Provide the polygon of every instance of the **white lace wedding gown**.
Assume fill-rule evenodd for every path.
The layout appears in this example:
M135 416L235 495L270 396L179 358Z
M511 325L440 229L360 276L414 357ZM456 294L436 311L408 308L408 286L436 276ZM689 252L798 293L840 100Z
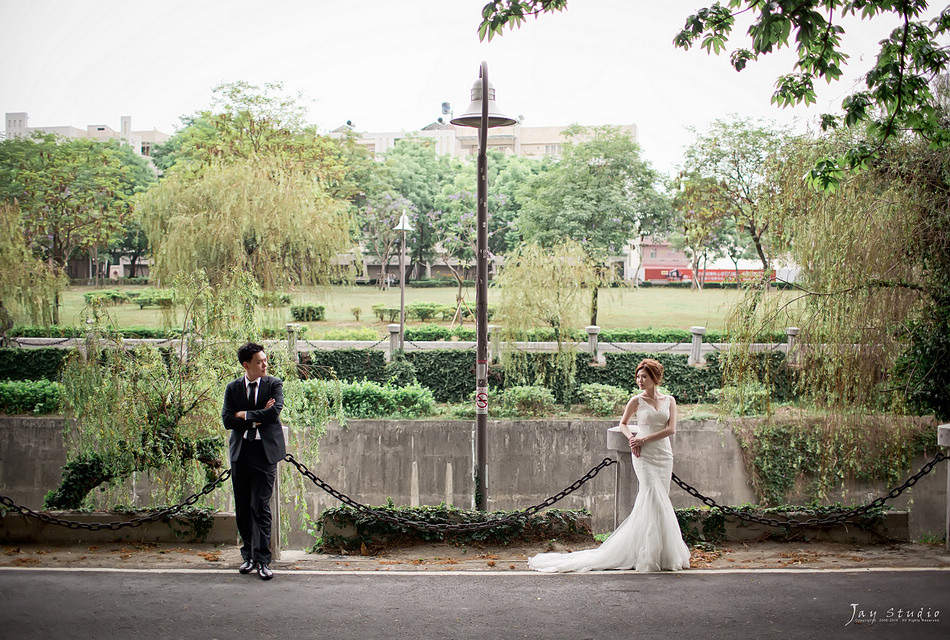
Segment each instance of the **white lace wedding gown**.
M545 553L536 555L529 560L529 568L543 572L583 572L595 570L632 569L639 571L681 570L689 567L690 553L683 539L669 496L673 459L669 437L647 443L641 447L641 456L631 458L639 483L639 490L631 513L600 547L571 553ZM638 435L646 435L663 429L669 420L671 395L659 400L657 410L641 399L637 411Z

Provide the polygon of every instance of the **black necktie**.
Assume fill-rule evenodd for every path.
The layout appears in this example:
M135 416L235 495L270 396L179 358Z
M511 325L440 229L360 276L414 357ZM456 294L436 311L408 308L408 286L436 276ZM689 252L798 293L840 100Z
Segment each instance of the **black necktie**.
M248 384L248 404L249 410L255 409L257 404L256 399L257 394L256 394L258 382L255 381ZM251 428L246 431L245 436L248 439L252 440L256 439L257 429L255 428Z

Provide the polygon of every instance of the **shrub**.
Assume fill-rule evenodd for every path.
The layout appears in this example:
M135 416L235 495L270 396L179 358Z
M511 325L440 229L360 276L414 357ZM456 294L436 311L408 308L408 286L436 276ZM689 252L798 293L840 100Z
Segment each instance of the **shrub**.
M311 377L326 378L335 378L345 381L353 381L366 379L383 383L386 379L385 368L386 364L384 355L382 351L359 349L339 349L337 350L316 350L311 352L306 356L309 361L308 369Z
M23 380L58 380L62 367L72 350L54 347L42 347L38 348L0 348L0 379Z
M407 286L417 288L453 287L458 287L458 282L453 278L435 278L433 279L418 279L407 282ZM463 280L463 286L467 287L471 287L475 286L475 281L471 280Z
M427 322L433 318L440 310L444 305L439 303L418 301L413 302L406 306L406 313L408 317L415 318L423 322Z
M764 384L754 382L739 387L731 386L710 390L709 395L729 411L736 415L744 416L767 413L770 397L770 391Z
M630 396L626 390L616 386L597 383L580 384L578 395L582 402L589 407L594 414L600 416L612 416L621 413Z
M449 340L452 335L452 330L446 327L432 323L413 327L406 327L405 334L405 339L415 341L430 341Z
M400 307L389 307L381 303L372 305L371 308L374 313L380 322L397 322L400 312Z
M111 305L121 304L130 301L131 297L128 293L117 289L103 289L84 293L83 297L86 304L91 306L98 305L113 304Z
M358 328L350 328L330 329L312 338L316 340L360 341L370 340L375 341L380 339L376 330L370 327L362 327Z
M62 338L75 338L84 337L88 330L83 327L71 327L54 325L46 326L23 326L19 325L14 327L8 332L8 336L15 337ZM181 329L168 329L149 327L126 326L126 327L109 329L114 335L129 339L168 339L181 337Z
M350 309L351 314L352 314L357 322L359 322L362 311L361 307L354 307Z
M409 352L405 355L414 365L417 380L423 385L432 390L437 402L460 402L469 397L475 386L475 363L474 352L470 350L446 349Z
M325 318L325 307L322 305L293 305L291 308L291 314L294 320L301 322L308 322L323 321Z
M290 305L292 301L290 293L266 291L262 292L258 300L258 304L262 306L267 306L280 307Z
M11 414L29 413L42 414L51 414L59 411L63 391L60 383L47 380L25 381L16 381L0 382L0 413Z
M430 415L434 412L435 401L430 390L417 384L401 387L396 387L388 384L382 385L376 382L363 380L365 381L344 383L341 388L343 410L348 417L360 419L392 417L414 418Z
M516 386L505 389L499 396L498 411L499 417L507 417L528 416L539 417L552 414L555 409L555 399L551 390L540 386Z
M142 309L148 306L157 306L164 309L171 309L174 305L174 296L172 291L154 288L147 288L137 292L129 292L130 298Z
M402 352L398 352L386 366L386 374L388 384L401 387L417 384L414 366L406 358Z

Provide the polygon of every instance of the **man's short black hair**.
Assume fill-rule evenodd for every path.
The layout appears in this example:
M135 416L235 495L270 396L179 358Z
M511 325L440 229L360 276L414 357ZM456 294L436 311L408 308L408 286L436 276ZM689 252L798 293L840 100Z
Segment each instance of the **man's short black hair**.
M257 352L263 352L265 348L261 345L253 342L248 342L238 348L237 353L238 359L240 364L251 361Z

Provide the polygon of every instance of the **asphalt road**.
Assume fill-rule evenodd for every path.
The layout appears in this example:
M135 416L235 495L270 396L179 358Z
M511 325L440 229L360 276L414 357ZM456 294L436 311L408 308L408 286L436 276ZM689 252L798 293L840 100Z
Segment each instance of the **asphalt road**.
M696 572L651 574L619 573L549 575L514 573L445 574L280 572L272 582L221 570L172 572L136 571L1 569L0 578L0 623L4 639L67 638L295 639L440 638L516 639L699 638L706 640L748 638L947 638L950 634L950 570ZM927 618L913 621L908 612Z

